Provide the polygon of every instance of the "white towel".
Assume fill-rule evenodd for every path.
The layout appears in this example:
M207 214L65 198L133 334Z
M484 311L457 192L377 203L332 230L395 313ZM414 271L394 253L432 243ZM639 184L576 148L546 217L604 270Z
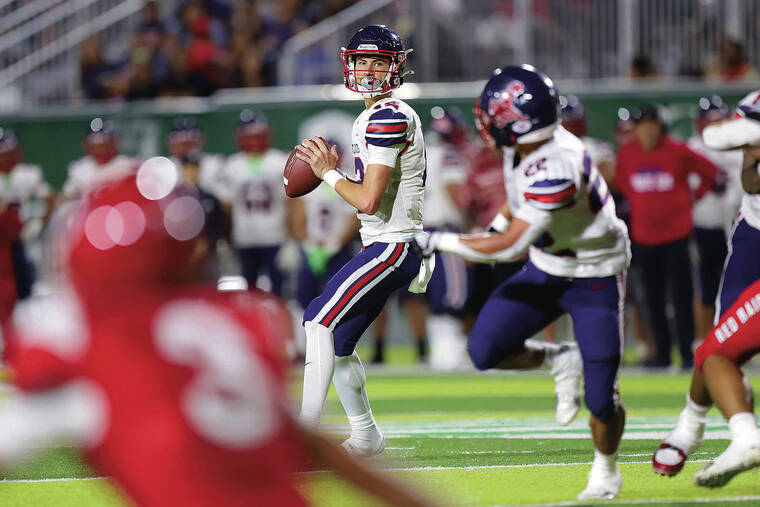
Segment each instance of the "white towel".
M435 255L430 255L432 256L423 259L417 276L410 284L408 290L413 293L425 293L429 282L435 268Z

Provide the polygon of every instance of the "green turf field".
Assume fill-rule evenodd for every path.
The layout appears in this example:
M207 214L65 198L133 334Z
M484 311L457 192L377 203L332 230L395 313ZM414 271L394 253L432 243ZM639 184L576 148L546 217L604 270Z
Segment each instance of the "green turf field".
M576 494L583 489L593 455L586 421L589 413L583 409L575 422L565 429L554 424L552 380L545 374L485 374L473 372L446 375L434 374L412 364L382 369L368 369L368 391L378 421L387 438L387 452L373 462L401 479L452 505L576 505ZM760 505L760 478L753 472L743 474L718 491L698 488L690 483L693 473L727 446L727 426L717 411L712 411L705 444L693 455L682 474L669 480L652 473L650 457L660 438L672 427L682 406L689 381L688 375L653 375L625 369L619 382L629 418L619 456L625 485L615 504L726 505ZM71 450L58 448L19 468L5 472L0 483L0 506L90 506L123 505L123 501L104 479L96 479ZM316 505L329 506L373 505L369 499L357 495L328 472L307 473L303 489ZM325 429L337 435L345 434L347 427L333 392L326 408ZM297 396L299 380L293 382Z

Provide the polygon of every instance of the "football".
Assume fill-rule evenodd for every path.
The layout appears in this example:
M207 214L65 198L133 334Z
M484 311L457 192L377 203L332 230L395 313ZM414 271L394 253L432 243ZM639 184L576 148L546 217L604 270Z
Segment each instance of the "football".
M283 176L285 191L287 196L293 198L302 196L309 193L318 187L322 180L316 177L309 164L298 158L296 149L294 149L289 156L285 167Z

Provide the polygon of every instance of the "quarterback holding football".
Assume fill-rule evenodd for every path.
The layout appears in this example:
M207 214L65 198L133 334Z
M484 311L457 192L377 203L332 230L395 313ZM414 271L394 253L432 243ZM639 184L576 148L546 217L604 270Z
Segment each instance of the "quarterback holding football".
M330 185L345 201L358 210L361 238L364 248L331 278L324 291L307 306L304 316L306 347L303 400L300 417L307 425L318 425L331 381L335 387L350 422L351 435L342 445L353 454L371 456L384 451L385 440L374 419L365 389L366 379L364 368L355 350L357 341L378 315L393 291L409 285L420 271L421 259L409 246L415 234L422 230L423 197L426 165L421 120L411 107L391 94L403 83L408 53L400 37L391 29L382 25L369 25L357 31L341 54L345 86L363 97L365 109L354 122L352 133L353 175L351 180L337 168L338 152L318 136L304 141L297 148L297 156L310 165L315 175Z

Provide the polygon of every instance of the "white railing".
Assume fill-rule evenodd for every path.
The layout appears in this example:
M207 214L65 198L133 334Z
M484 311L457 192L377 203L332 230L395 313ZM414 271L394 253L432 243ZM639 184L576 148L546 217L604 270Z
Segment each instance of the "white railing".
M287 43L279 67L280 83L289 85L340 82L342 76L337 54L356 28L368 23L379 22L392 25L415 51L409 64L424 81L453 81L478 79L488 75L494 68L512 63L530 62L558 79L599 79L628 77L633 56L643 55L650 59L659 76L666 80L681 76L694 76L704 72L709 62L717 59L721 43L727 36L744 44L749 61L760 67L760 37L755 26L760 13L760 2L752 0L478 0L443 2L432 0L364 0L336 16L302 32Z
M71 99L79 94L78 70L79 66L79 44L92 34L101 33L105 47L114 44L126 49L128 36L134 32L137 20L136 15L144 4L144 0L32 0L25 2L13 2L9 0L0 0L0 102L5 95L28 102ZM177 2L161 2L172 5Z

